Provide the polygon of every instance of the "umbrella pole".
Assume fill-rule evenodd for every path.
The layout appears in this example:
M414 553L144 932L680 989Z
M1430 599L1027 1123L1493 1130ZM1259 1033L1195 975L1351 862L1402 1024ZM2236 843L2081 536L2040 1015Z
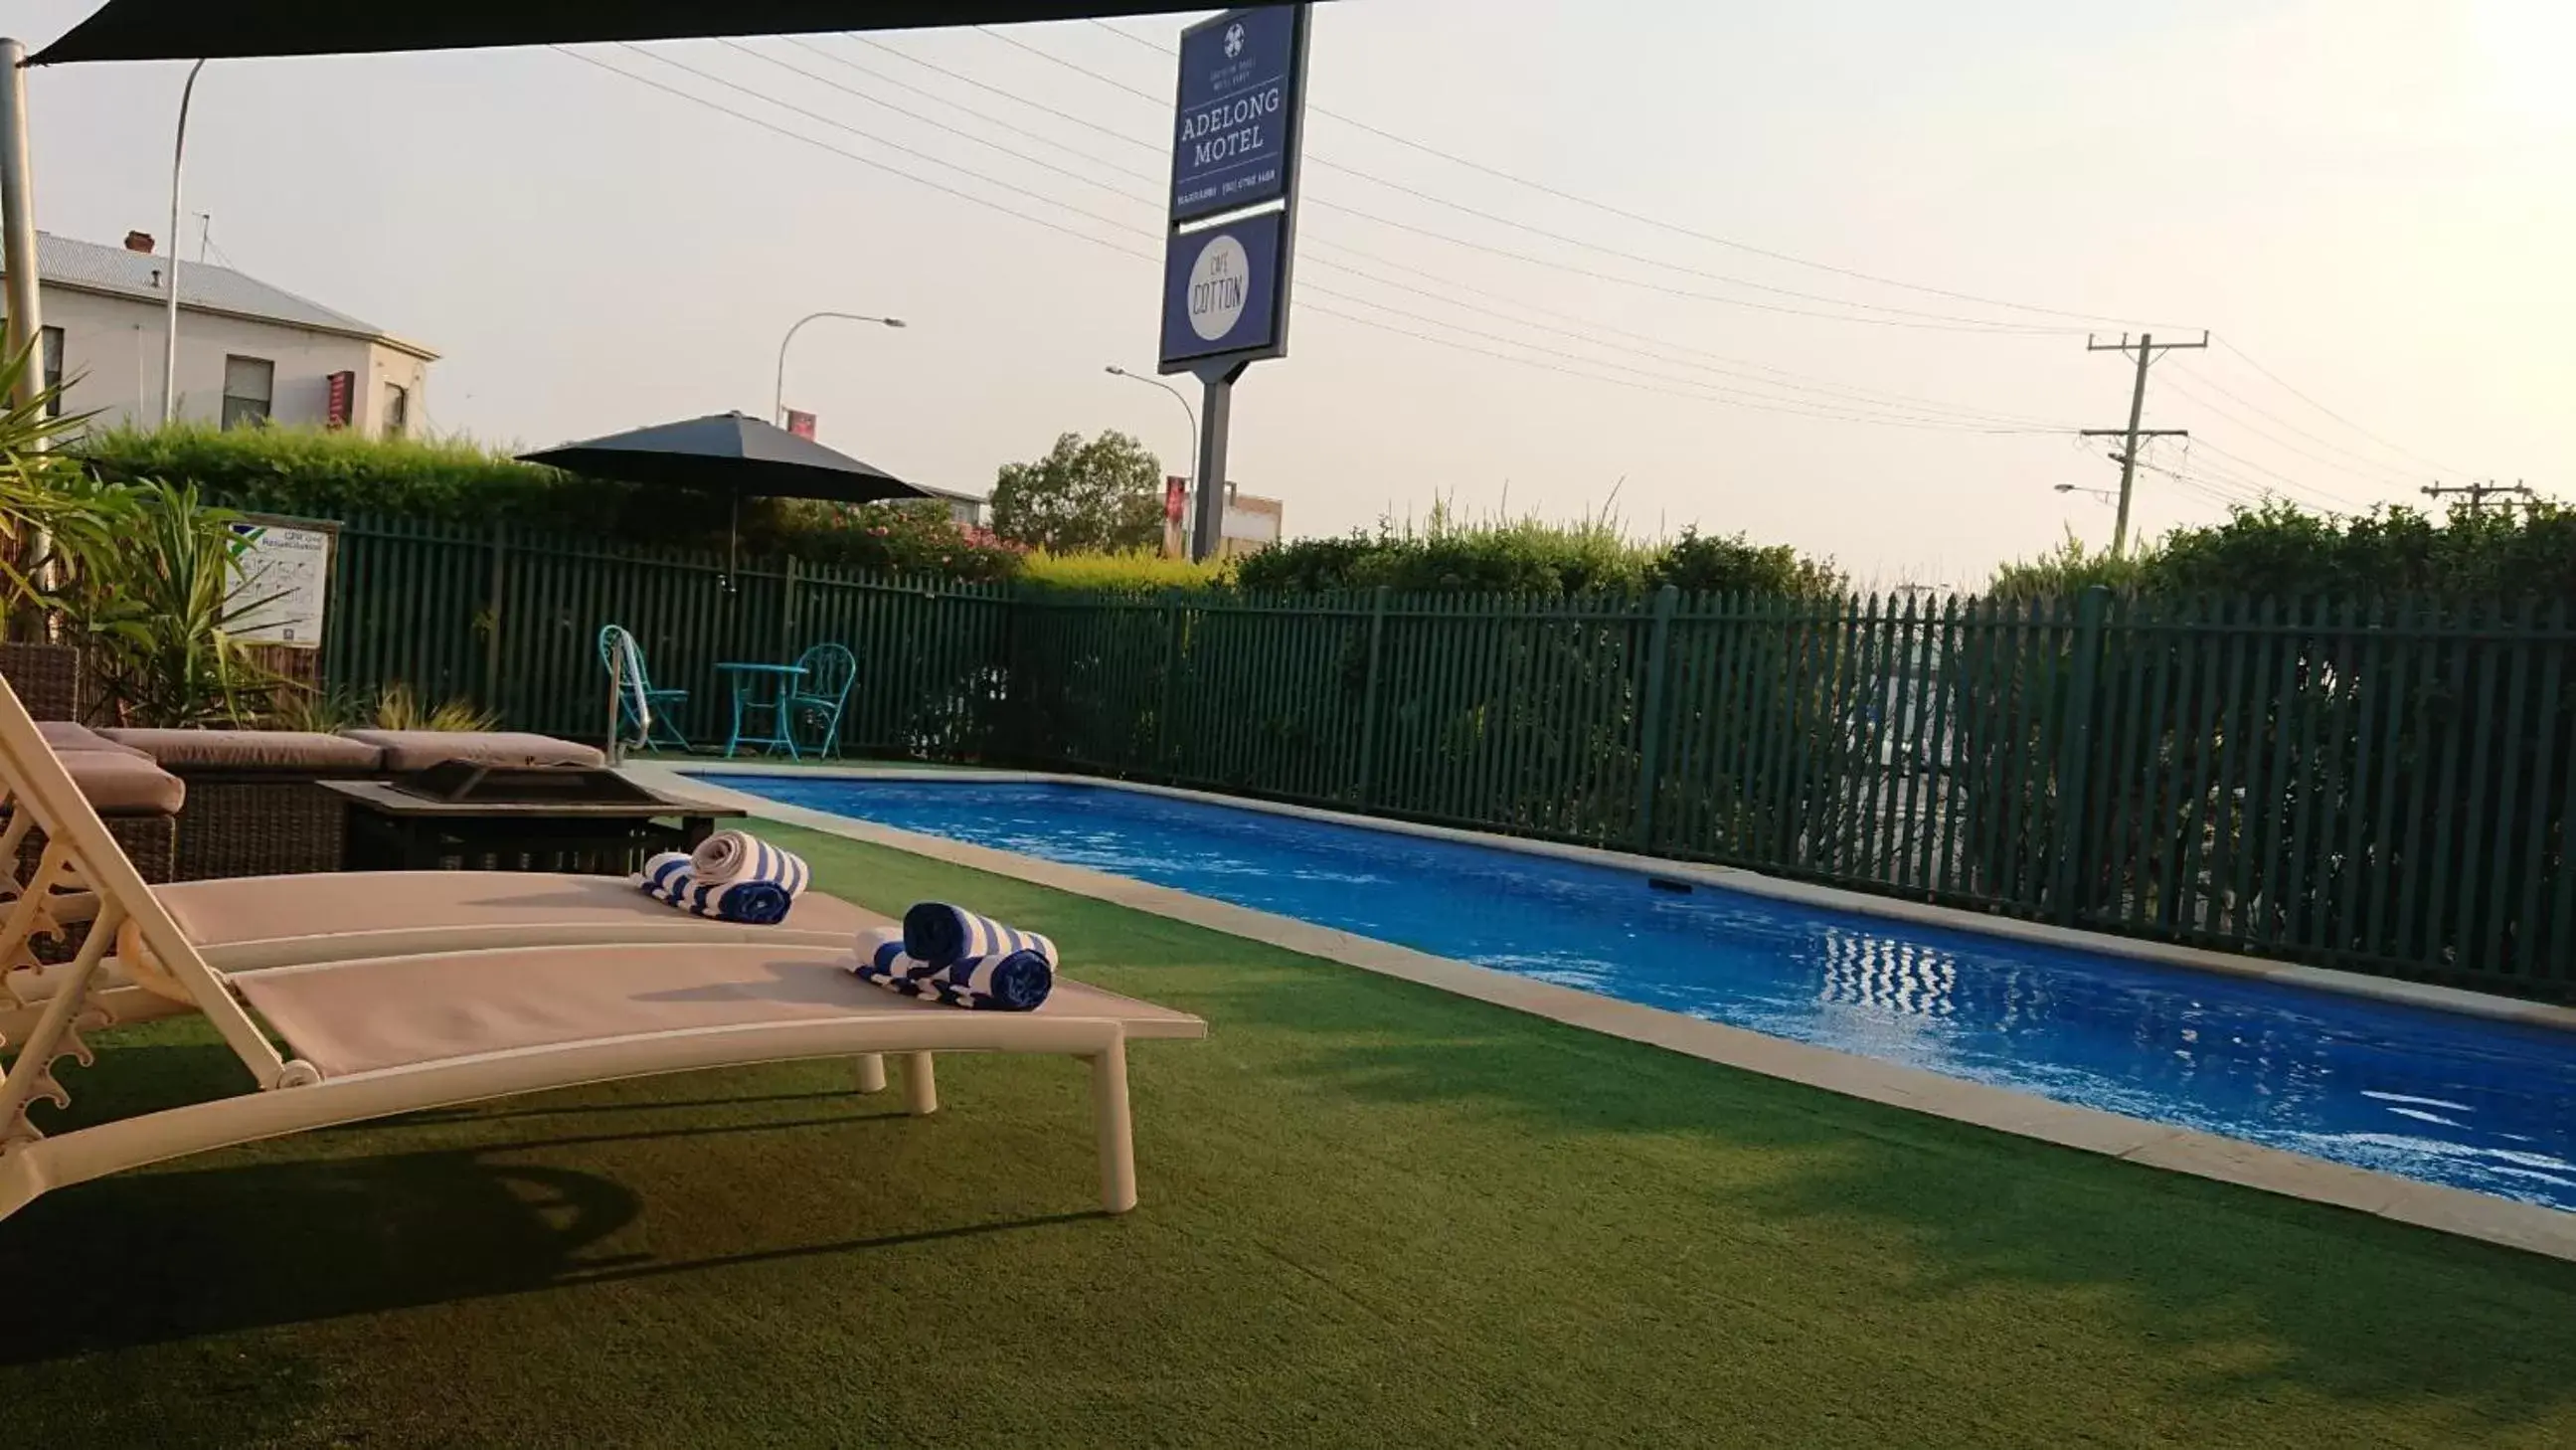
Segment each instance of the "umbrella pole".
M734 577L737 565L740 491L736 489L729 492L729 515L727 560L723 588L729 594L736 589Z

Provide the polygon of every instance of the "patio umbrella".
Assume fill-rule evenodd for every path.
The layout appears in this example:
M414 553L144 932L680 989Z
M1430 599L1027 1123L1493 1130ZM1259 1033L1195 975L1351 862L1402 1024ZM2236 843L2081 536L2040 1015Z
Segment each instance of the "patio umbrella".
M590 477L723 494L730 500L726 577L730 588L738 532L739 506L742 497L792 497L851 503L930 498L934 495L864 462L737 411L684 421L652 426L523 455L521 459Z
M1204 0L722 0L618 0L440 0L418 5L324 5L284 0L111 0L34 58L37 63L81 61L304 55L947 26L957 27L1205 9Z

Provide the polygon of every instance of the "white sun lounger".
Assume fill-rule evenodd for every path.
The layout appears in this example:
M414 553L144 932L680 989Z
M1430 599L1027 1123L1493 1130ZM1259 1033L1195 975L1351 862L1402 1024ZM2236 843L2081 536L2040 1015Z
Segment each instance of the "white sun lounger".
M30 887L8 909L9 964L17 964L54 888L68 884L88 892L94 919L74 961L49 971L52 988L0 1086L0 1218L51 1189L199 1151L335 1124L574 1085L708 1068L894 1052L906 1054L909 1107L935 1111L932 1054L957 1050L1077 1056L1090 1065L1102 1208L1123 1213L1137 1202L1124 1054L1130 1038L1200 1038L1199 1019L1065 981L1036 1013L967 1012L885 992L847 971L853 948L764 942L558 945L328 961L227 971L213 966L144 882L39 737L15 695L0 681L0 751L14 766L14 810L32 814L48 842ZM132 987L200 1010L249 1072L255 1092L45 1136L26 1114L38 1098L66 1107L70 1097L52 1069L63 1058L96 1061L81 1034L115 1022L97 993L112 944L123 939L119 963Z
M620 878L548 873L374 872L219 879L150 887L211 967L244 970L299 963L500 947L669 942L732 942L840 947L885 918L823 893L806 892L777 926L749 926L700 918L655 900ZM0 1042L23 1041L60 971L33 967L21 950L26 937L0 935ZM122 962L111 956L107 982L92 989L120 1025L191 1011L193 1006L122 982ZM37 894L45 904L30 928L48 930L88 920L97 908L92 893L56 878ZM0 910L27 885L15 877L19 846L37 822L33 813L14 811L0 834ZM33 761L0 746L0 806L15 805ZM136 950L130 926L117 955ZM40 738L48 762L60 763Z

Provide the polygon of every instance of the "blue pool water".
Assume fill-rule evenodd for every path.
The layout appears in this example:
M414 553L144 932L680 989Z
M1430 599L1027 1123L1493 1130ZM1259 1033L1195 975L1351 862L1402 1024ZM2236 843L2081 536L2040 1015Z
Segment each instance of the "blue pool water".
M1957 1077L2502 1196L2576 1211L2576 1035L1789 904L1703 886L1685 896L1652 887L1644 875L1490 847L1085 786L725 776L723 784L794 804L1133 877L1564 985Z

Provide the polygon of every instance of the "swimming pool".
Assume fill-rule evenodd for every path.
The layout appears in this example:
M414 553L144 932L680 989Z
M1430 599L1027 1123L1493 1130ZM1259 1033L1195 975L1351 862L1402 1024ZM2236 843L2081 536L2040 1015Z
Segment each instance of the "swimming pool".
M1703 885L1679 894L1637 872L1470 844L1087 785L724 775L721 784L778 801L1119 874L1559 984L1960 1078L2560 1209L2576 1207L2576 1034L1792 904Z

